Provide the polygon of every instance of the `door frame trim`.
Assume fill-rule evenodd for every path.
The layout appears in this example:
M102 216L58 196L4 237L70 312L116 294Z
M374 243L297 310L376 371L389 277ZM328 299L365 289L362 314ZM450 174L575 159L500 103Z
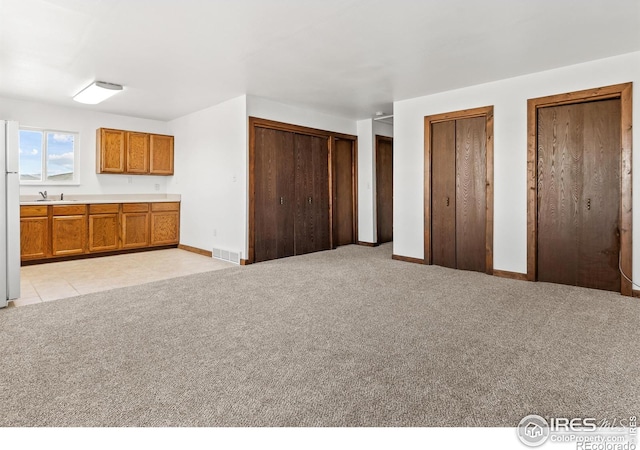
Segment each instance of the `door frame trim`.
M375 158L374 163L375 177L374 175L375 183L375 216L376 230L375 243L380 244L378 231L379 227L378 204L378 179L377 164L379 152L379 145L380 141L386 141L391 143L393 153L393 137L391 137L375 134ZM393 218L392 220L392 230L393 228ZM393 184L392 186L392 192L393 190Z
M494 150L493 146L494 108L492 104L491 106L482 107L426 116L424 118L424 258L425 264L432 264L431 231L431 161L432 157L431 140L431 125L435 123L468 118L485 117L486 181L486 189L485 193L486 207L485 242L486 274L493 274L493 233L494 211Z
M621 151L620 184L620 253L621 265L625 274L632 275L632 83L626 83L579 91L529 99L527 103L527 143L528 147L527 156L527 277L528 281L537 281L537 180L538 176L537 169L537 109L544 107L583 103L593 101L611 99L621 99ZM621 295L632 296L632 284L621 276Z
M354 169L357 175L357 136L322 130L255 117L248 117L248 124L248 204L248 252L247 259L241 261L242 266L255 262L255 128L264 128L290 132L300 134L326 138L328 147L328 163L329 171L328 175L329 211L330 248L334 248L333 237L334 233L333 214L333 170L332 161L335 138L354 141L353 147L355 154ZM354 209L357 213L357 190L354 190ZM357 243L357 214L354 218L356 230L355 238Z

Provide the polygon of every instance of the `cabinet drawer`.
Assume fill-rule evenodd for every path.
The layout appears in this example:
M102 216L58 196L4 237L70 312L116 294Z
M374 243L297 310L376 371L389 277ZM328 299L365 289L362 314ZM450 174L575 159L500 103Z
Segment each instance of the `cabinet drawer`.
M149 208L149 204L147 203L124 203L122 206L122 211L123 213L132 212L148 212Z
M53 216L76 215L81 215L86 214L86 205L53 205Z
M180 203L176 202L158 202L156 203L152 203L152 211L179 211L180 207Z
M98 214L119 213L119 204L90 204L89 207L89 214Z
M48 212L47 211L47 206L43 205L43 206L38 205L36 206L20 206L20 217L40 217L47 216Z

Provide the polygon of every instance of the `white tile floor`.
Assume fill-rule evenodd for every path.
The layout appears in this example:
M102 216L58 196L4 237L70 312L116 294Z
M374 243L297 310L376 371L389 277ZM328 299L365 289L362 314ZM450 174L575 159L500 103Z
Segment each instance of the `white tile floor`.
M212 271L237 266L233 264L179 249L165 249L152 251L94 258L25 266L21 268L21 297L8 305L17 307L42 302L62 299L88 293L101 291L198 273Z

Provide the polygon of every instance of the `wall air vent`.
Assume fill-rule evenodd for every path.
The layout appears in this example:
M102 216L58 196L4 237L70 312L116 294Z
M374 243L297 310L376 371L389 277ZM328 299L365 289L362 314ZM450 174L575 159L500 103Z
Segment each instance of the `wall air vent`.
M217 248L213 248L212 254L214 258L222 260L231 262L235 264L240 264L241 254L240 252L235 252Z

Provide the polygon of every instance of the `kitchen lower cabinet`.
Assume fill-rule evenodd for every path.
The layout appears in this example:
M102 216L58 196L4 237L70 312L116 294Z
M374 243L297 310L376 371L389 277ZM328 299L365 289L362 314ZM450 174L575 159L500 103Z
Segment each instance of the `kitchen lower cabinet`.
M87 205L54 205L52 212L52 256L66 256L86 253L87 219Z
M154 202L148 203L77 204L63 205L21 205L21 261L55 260L62 257L101 253L112 254L124 250L166 246L176 246L179 242L180 202Z
M120 246L119 219L119 214L120 204L95 204L89 206L89 252L97 252L117 250Z
M179 215L179 203L151 203L151 246L177 244L179 240L179 224L180 220Z
M22 206L20 214L20 238L21 260L30 260L46 258L50 256L49 233L49 223L48 210L47 206Z
M122 248L136 248L149 246L149 204L145 203L122 204Z

